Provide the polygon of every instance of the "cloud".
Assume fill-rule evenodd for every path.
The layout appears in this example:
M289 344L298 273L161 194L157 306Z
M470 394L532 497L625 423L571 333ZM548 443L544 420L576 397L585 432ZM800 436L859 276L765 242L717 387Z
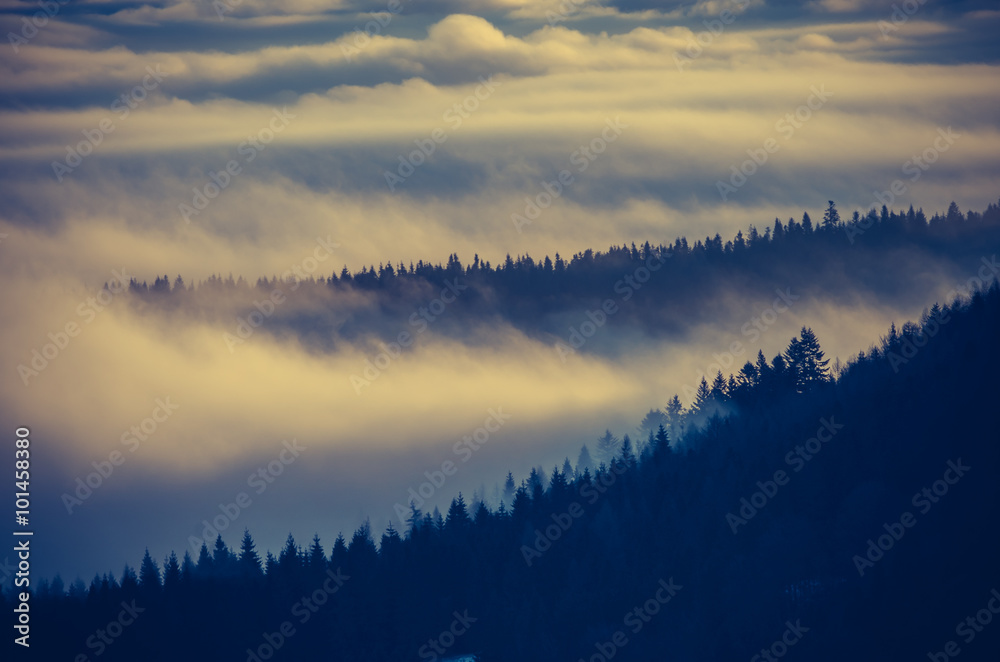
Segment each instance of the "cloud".
M118 298L87 323L78 311L116 268L142 279L277 276L311 256L319 236L341 244L314 272L319 277L364 266L479 257L496 265L508 255L553 256L647 240L657 243L765 227L836 200L844 216L880 203L873 196L899 179L907 189L893 204L942 212L953 198L974 209L995 201L1000 142L994 14L974 2L922 10L885 36L877 26L891 11L865 2L752 3L720 31L715 22L732 3L577 3L508 1L408 3L368 38L357 35L387 2L243 1L220 19L209 2L72 3L18 51L0 49L0 197L0 271L8 297L0 328L0 418L15 426L27 421L51 443L52 495L116 446L124 430L148 416L157 398L172 397L181 408L130 461L102 507L123 513L139 546L144 516L167 512L182 543L216 497L237 489L283 438L296 437L315 451L301 484L285 486L274 504L301 503L312 488L339 505L294 522L305 537L327 516L348 527L387 508L490 407L504 406L516 416L496 454L454 485L461 490L570 455L607 426L630 431L646 411L695 379L766 297L758 291L717 290L670 329L657 331L640 313L563 364L552 345L587 308L553 307L529 323L516 315L461 313L458 308L357 396L350 380L432 292L424 285L390 300L359 292L289 298L279 315L231 353L222 334L232 333L257 296L205 298L202 306L157 308ZM895 257L908 272L836 289L795 310L759 344L772 357L802 323L813 325L830 354L853 355L889 323L918 313L957 264L915 253ZM83 329L25 388L17 369L71 321ZM771 138L781 147L724 201L717 188ZM564 171L574 180L520 233L513 221ZM948 127L960 137L913 180L913 164ZM17 31L31 3L4 3L0 27ZM284 527L279 505L262 507L261 526ZM195 206L198 194L211 200L186 220L180 205ZM830 93L820 108L807 107L817 88ZM364 506L342 506L346 493L361 494ZM468 309L486 310L494 292ZM290 120L275 131L276 112Z

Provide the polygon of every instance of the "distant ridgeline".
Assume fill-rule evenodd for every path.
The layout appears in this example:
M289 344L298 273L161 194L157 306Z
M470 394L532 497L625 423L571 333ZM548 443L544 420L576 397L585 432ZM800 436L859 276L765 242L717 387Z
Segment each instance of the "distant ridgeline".
M444 518L413 509L405 531L385 530L378 542L367 524L326 551L318 537L303 549L291 535L279 555L261 558L248 531L236 551L220 538L194 558L170 554L161 566L147 554L140 567L65 585L57 578L36 588L32 610L38 659L165 660L439 660L478 653L480 660L700 660L792 658L804 660L918 660L962 653L962 660L997 660L1000 624L987 608L1000 585L1000 436L997 429L1000 291L995 284L934 308L920 320L895 328L832 375L814 338L805 333L778 360L760 362L710 388L694 412L670 410L638 449L623 442L608 465L554 468L544 480L537 472L497 506L455 498ZM781 248L786 242L848 248L843 230L799 230L729 251L723 246L687 251L688 260L740 261ZM984 216L911 228L906 217L891 216L865 232L864 241L896 244L901 236L961 237L988 223ZM706 419L674 440L670 428L701 412ZM489 272L498 282L534 272L522 267ZM129 626L109 628L128 609ZM594 256L573 263L584 274ZM8 591L0 606L9 615L12 601Z
M718 322L719 309L703 303L724 294L735 300L755 301L791 284L799 297L834 299L847 293L898 303L901 295L923 302L927 290L909 264L962 272L980 261L984 250L1000 250L1000 205L990 204L984 212L962 214L953 202L945 216L935 215L928 221L922 211L874 211L844 222L832 202L816 226L805 213L801 221L777 219L762 232L752 226L726 242L718 235L691 243L680 237L671 244L611 247L605 252L586 250L565 261L559 254L536 261L527 254L493 265L474 256L471 264L462 264L454 253L445 264L380 264L352 273L345 267L336 274L336 242L326 237L303 249L304 259L281 274L260 277L252 284L243 278L213 276L198 284L186 284L181 276L129 283L134 303L148 313L163 309L229 325L235 317L245 325L275 334L295 333L305 345L324 352L368 334L384 341L394 340L401 328L420 332L433 322L434 333L464 338L474 328L493 328L503 322L532 337L552 341L566 338L568 322L578 322L584 310L599 311L610 299L621 311L609 318L607 324L657 337L680 335L701 323ZM236 328L230 332L238 343Z

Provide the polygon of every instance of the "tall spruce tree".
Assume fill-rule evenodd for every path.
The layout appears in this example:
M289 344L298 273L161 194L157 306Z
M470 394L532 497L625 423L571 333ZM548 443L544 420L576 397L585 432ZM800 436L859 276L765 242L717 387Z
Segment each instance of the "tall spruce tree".
M807 392L816 386L829 381L829 359L826 359L817 339L811 328L803 327L800 333L800 337L792 339L784 356L788 369L793 377L796 390L800 393Z

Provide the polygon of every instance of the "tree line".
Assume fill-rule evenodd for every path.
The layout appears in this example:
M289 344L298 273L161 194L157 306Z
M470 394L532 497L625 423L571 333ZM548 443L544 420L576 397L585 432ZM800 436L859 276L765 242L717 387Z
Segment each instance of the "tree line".
M921 319L895 328L834 371L808 327L777 357L748 362L736 373L701 385L697 400L685 409L676 396L647 416L648 435L637 447L630 439L601 441L595 457L505 483L504 500L495 507L456 495L445 515L412 509L405 529L375 533L367 523L326 549L318 535L303 546L291 535L277 555L259 552L249 530L234 549L220 537L196 556L171 554L160 563L147 553L138 566L65 585L59 577L36 587L32 602L44 659L94 658L139 660L184 659L250 661L270 651L274 659L417 660L478 653L480 660L592 659L623 630L629 643L614 650L621 660L749 658L780 637L786 622L808 627L794 653L807 660L920 659L953 637L954 623L983 604L1000 578L996 557L1000 532L993 524L1000 515L1000 453L995 420L1000 290L996 284L927 311ZM933 484L955 460L973 468L925 513L914 510L910 496ZM645 613L641 631L629 630L624 619L655 596L661 582L682 587L655 617ZM121 609L124 602L146 610L110 644L95 636ZM907 510L920 513L916 526L878 555L870 549ZM996 632L967 647L968 659L994 659L998 646ZM825 428L836 430L828 444L815 441ZM461 616L461 634L445 636ZM12 602L6 590L0 608Z

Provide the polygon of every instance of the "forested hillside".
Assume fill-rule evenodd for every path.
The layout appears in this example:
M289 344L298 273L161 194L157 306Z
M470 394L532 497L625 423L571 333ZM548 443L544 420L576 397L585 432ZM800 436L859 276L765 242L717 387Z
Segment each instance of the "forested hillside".
M282 337L292 334L316 351L330 351L343 344L377 338L390 343L403 329L416 336L432 325L435 334L473 340L479 330L506 325L547 342L565 341L569 324L577 324L584 310L598 310L610 297L620 309L608 322L609 327L656 338L684 338L699 325L748 315L740 306L773 295L775 287L791 288L796 297L850 306L862 301L922 307L930 288L977 265L986 247L1000 247L1000 206L991 203L984 211L962 213L954 202L946 214L927 218L922 210L876 210L844 220L831 201L822 219L777 220L762 230L752 227L725 242L720 235L690 242L685 237L657 244L611 246L606 252L586 250L565 259L558 254L537 260L525 254L494 265L475 256L465 264L454 253L444 265L424 262L363 267L358 271L336 270L336 236L318 237L316 250L284 272L248 282L241 275L215 276L197 284L167 275L130 283L134 306L148 314L162 311L230 325L228 344L236 345L256 330ZM593 342L582 351L600 350L602 345Z
M748 659L767 648L770 656L814 660L919 660L955 641L965 660L996 660L1000 646L1000 625L961 625L985 607L1000 584L1000 510L998 405L1000 290L995 283L964 298L934 306L921 319L890 331L832 375L818 341L807 328L782 356L749 364L704 393L689 411L668 407L651 439L625 443L609 466L554 468L545 484L536 476L522 482L508 504L470 509L459 494L442 520L414 508L406 530L373 531L367 526L334 541L290 537L276 557L256 549L249 531L241 541L219 539L196 558L143 559L139 567L65 586L60 578L39 588L33 599L38 635L31 641L50 659L177 660L196 650L202 660L418 660L476 652L488 660L673 660Z

